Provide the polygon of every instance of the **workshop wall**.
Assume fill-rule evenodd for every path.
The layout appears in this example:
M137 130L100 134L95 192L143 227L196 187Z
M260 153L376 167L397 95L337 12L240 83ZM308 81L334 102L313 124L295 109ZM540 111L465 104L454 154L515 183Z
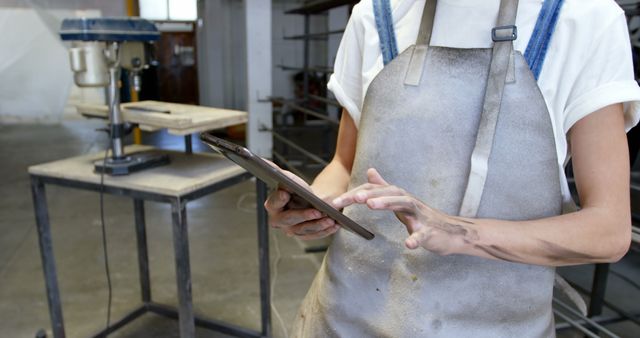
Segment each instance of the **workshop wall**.
M232 0L199 0L198 5L199 16L198 31L198 60L200 95L200 104L233 109L246 109L246 47L244 43L245 27L242 1ZM272 58L273 62L272 75L272 96L291 97L294 89L293 77L296 72L279 69L278 65L296 65L302 67L304 48L301 40L285 40L284 36L299 35L304 32L304 18L299 15L284 15L285 10L300 7L302 0L272 0ZM312 42L310 65L331 66L340 40L338 36L327 43L323 41ZM313 16L311 22L311 31L326 31L332 17L331 13L327 16ZM346 8L337 9L337 22L343 21L340 25L344 28L347 19Z
M62 19L66 17L83 16L99 16L103 15L116 16L125 14L124 2L116 1L83 1L79 0L29 1L5 0L0 6L0 30L12 33L3 35L3 47L0 51L0 112L0 123L15 123L32 122L53 123L58 122L65 114L73 114L75 110L71 104L75 101L104 102L104 92L97 89L80 89L73 84L71 72L69 68L67 49L57 34Z
M77 16L125 16L126 12L125 1L75 0L4 0L0 6L0 28L13 33L4 35L3 47L0 51L0 109L0 123L14 123L31 122L54 123L75 114L73 103L81 101L104 103L104 90L99 88L79 88L73 84L66 47L57 34L62 18ZM199 0L198 5L199 14L198 29L198 60L200 96L200 104L210 106L238 109L246 109L246 62L245 29L243 1L233 0ZM272 23L273 59L273 96L291 97L294 90L293 76L297 72L281 70L277 65L296 65L301 67L304 53L302 40L285 40L284 36L299 35L304 32L304 21L301 15L284 15L285 10L301 6L302 0L273 0ZM310 66L331 66L340 40L339 35L330 37L329 41L316 41L311 44ZM345 7L330 11L329 15L312 16L311 31L324 31L346 25L347 12Z
M198 9L197 39L199 96L201 105L242 110L246 109L246 58L244 9L242 1L232 0L198 0Z
M63 11L76 10L98 10L104 16L121 16L126 15L126 1L120 1L88 0L3 0L0 5L0 9L5 8L32 8L37 7L48 10L65 10Z

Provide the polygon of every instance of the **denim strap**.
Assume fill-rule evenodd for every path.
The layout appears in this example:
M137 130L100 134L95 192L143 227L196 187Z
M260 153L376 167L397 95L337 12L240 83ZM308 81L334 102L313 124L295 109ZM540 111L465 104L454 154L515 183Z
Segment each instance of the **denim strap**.
M536 80L539 78L545 59L549 44L553 35L562 5L565 0L545 0L541 9L533 32L524 55L527 62ZM384 64L386 65L398 55L397 45L391 12L390 0L373 0L374 13Z
M561 8L565 0L545 0L540 12L533 32L524 55L527 62L536 80L538 79L543 66L550 41L554 32Z
M383 58L384 66L392 60L398 55L398 52L395 34L391 9L390 0L373 0L374 15L380 42L380 46Z

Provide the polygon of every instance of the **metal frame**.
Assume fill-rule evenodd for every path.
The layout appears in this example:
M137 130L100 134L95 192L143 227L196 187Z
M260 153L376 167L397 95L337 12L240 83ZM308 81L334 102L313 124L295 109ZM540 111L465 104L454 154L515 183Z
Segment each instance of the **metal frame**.
M54 338L62 338L66 337L52 241L45 187L48 184L98 192L102 190L107 194L131 197L133 202L137 242L140 284L142 305L98 333L93 337L100 337L117 330L144 314L150 312L179 320L180 338L195 338L195 326L202 327L240 337L271 337L271 330L268 230L266 211L258 207L257 214L259 261L260 298L261 306L261 331L259 332L219 321L197 317L193 313L186 206L188 202L249 179L253 176L248 173L244 173L201 188L182 196L173 196L130 189L107 186L102 187L98 184L31 174L31 186L45 283L53 334ZM178 309L152 302L144 208L144 200L172 204L173 237L178 295ZM266 197L267 185L256 178L257 205L261 206Z

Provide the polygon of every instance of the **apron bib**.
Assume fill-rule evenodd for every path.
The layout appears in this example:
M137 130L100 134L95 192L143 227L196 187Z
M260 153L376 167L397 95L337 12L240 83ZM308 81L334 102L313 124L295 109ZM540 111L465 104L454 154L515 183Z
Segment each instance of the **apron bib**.
M561 214L562 200L554 135L548 110L535 78L522 54L513 50L514 28L517 0L502 0L497 29L493 29L495 47L484 49L462 49L428 46L435 13L435 0L427 0L417 42L386 65L371 83L364 101L350 188L366 183L366 169L375 167L387 181L408 191L430 206L452 215L511 220L537 219ZM367 241L347 231L338 231L302 305L294 326L293 337L493 337L548 337L555 335L551 304L555 268L491 260L463 255L440 256L423 249L409 250L404 246L407 230L390 211L373 211L362 205L354 205L345 209L344 213L376 234L375 240Z

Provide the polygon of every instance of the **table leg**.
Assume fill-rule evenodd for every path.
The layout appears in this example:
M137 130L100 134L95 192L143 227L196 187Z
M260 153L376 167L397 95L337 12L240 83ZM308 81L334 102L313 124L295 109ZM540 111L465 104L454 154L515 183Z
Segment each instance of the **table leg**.
M588 316L591 317L596 316L602 314L604 302L606 287L610 264L608 263L601 263L599 264L595 264L594 276L590 298L589 311Z
M261 334L265 337L271 337L272 330L271 325L271 307L269 257L269 231L266 211L263 206L267 196L267 185L256 177L256 185L257 197L256 201L257 205L258 246L259 250L259 264L260 286L261 314Z
M173 239L175 259L176 263L177 289L179 305L179 316L180 338L191 338L195 337L195 328L192 298L192 290L190 268L188 234L186 215L186 206L181 199L177 198L172 201Z
M185 153L187 154L191 154L193 153L192 146L192 135L190 134L184 136L185 144Z
M140 199L134 199L134 212L136 231L138 254L139 272L140 286L142 301L146 304L151 301L151 295L149 271L148 252L145 215L144 206L144 201Z
M44 183L37 178L32 176L31 179L31 185L36 221L42 264L45 280L48 304L52 327L53 335L56 338L61 338L65 337L62 309L56 271L55 262L52 245L51 233L45 189Z

